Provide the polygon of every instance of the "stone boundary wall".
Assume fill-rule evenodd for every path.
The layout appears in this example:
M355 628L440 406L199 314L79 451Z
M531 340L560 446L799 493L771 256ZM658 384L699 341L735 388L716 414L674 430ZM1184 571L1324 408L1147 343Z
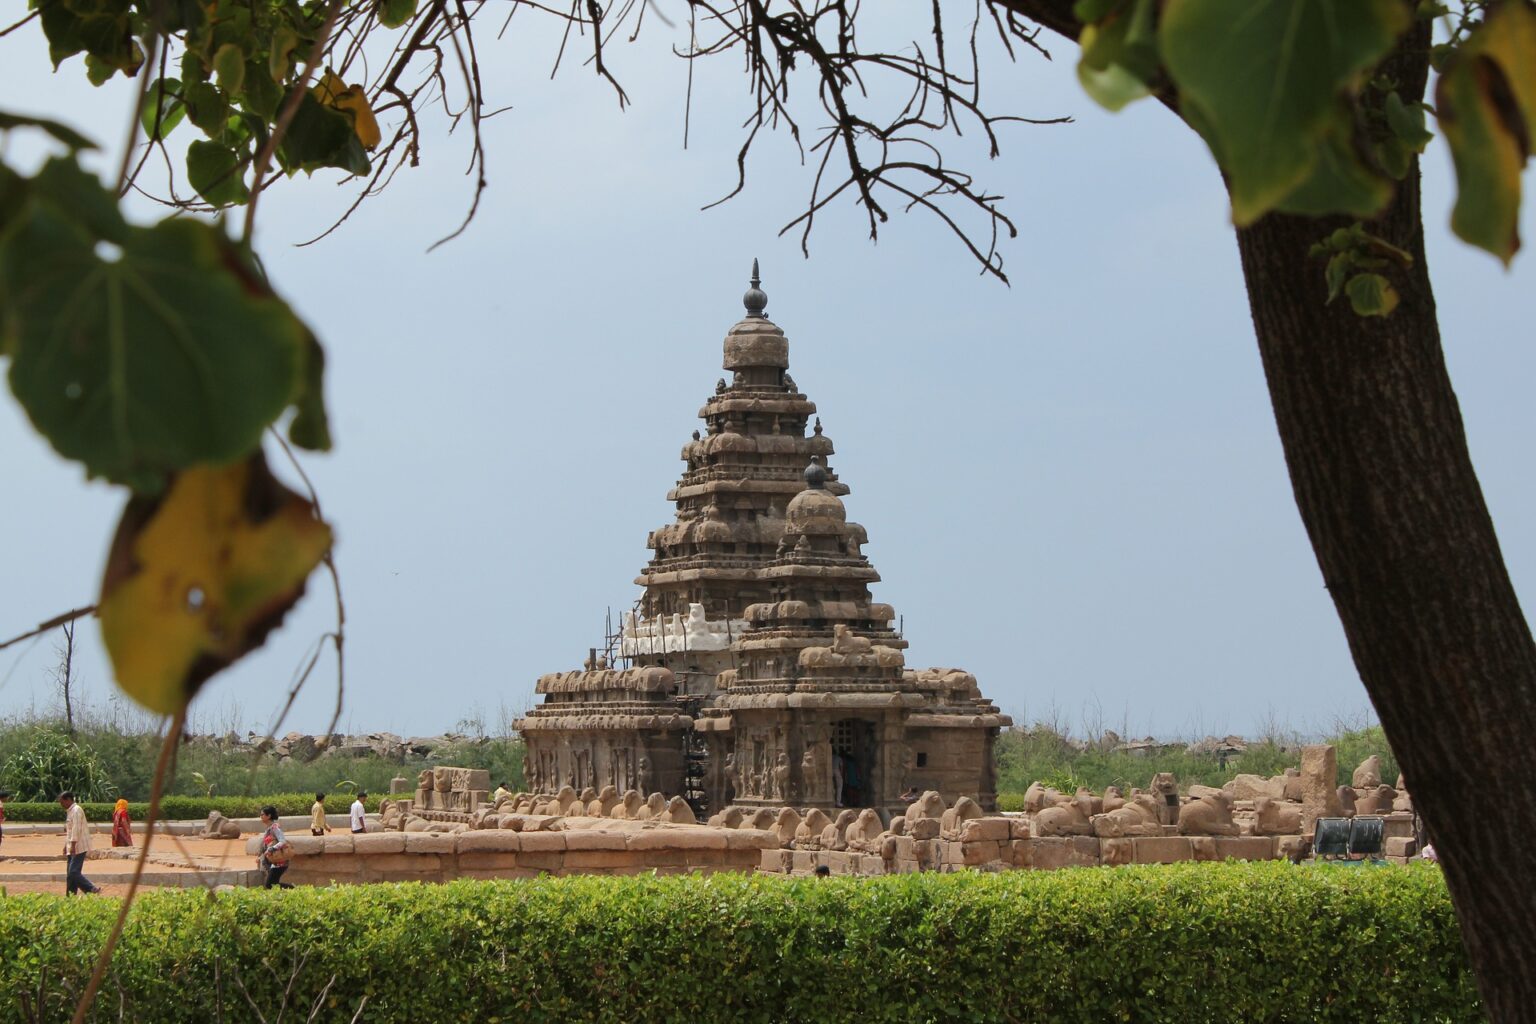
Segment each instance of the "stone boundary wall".
M926 871L949 872L964 870L1000 871L1024 869L1047 870L1074 867L1106 867L1136 864L1169 864L1189 861L1272 860L1290 856L1302 839L1294 836L1246 836L1220 837L1168 835L1103 839L1091 836L1031 837L1029 822L1025 818L990 817L966 821L958 839L915 839L910 836L884 836L877 851L844 850L764 849L759 871L795 875L810 875L824 864L833 875L883 875ZM1386 839L1384 858L1401 865L1418 853L1413 838L1399 836Z
M779 840L772 832L685 827L624 831L593 829L519 832L503 829L442 833L385 832L360 835L289 836L294 855L283 881L307 885L401 881L444 882L460 879L534 878L542 874L561 875L590 874L626 875L643 873L676 874L723 871L750 872L758 868L765 850L778 850Z

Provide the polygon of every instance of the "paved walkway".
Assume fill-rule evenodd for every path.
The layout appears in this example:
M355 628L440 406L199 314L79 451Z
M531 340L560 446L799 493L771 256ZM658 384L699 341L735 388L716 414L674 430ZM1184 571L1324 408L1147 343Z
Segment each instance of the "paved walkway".
M140 886L179 886L250 885L258 880L253 857L244 850L248 838L233 840L213 840L156 834ZM65 870L61 834L15 835L8 828L0 845L0 887L8 894L28 892L65 893ZM107 837L93 835L93 848L85 864L85 875L110 895L119 896L127 891L145 837L138 834L133 848L112 848Z

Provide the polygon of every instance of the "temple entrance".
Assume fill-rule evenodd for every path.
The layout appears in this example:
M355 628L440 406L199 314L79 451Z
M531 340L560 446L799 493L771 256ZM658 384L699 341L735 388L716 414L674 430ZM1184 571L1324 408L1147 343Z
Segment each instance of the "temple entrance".
M838 806L856 808L874 805L873 778L876 744L874 722L858 719L842 719L834 723L832 736L834 792Z

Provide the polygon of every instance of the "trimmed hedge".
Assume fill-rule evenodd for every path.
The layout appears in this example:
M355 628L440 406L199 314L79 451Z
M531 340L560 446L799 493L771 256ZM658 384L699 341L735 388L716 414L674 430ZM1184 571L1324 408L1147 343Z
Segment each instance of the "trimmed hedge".
M217 809L229 818L254 818L259 816L261 808L269 804L276 806L281 815L308 815L314 801L314 792L243 797L224 796L204 797L168 796L161 800L161 819L175 821L204 820L211 810ZM5 806L6 821L15 823L64 822L65 810L56 802L7 802ZM82 802L88 821L100 823L110 822L115 803ZM352 803L351 794L330 792L325 799L329 813L345 813ZM144 822L149 807L148 802L129 802L129 813L134 822ZM377 809L381 798L370 794L365 803L371 810Z
M148 894L135 907L92 1019L165 1022L252 1019L250 998L266 1018L349 1020L366 998L360 1021L420 1024L424 1021L1001 1021L1164 1024L1482 1021L1444 880L1434 867L1380 870L1230 863L1106 869L822 879L734 875L658 878L577 877L495 882ZM0 901L0 1020L65 1019L111 924L116 902L24 894Z

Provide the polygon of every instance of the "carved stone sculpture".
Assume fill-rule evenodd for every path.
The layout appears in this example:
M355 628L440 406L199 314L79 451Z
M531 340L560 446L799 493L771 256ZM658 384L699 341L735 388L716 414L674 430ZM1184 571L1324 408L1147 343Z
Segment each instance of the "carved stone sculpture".
M1374 754L1364 760L1354 771L1351 784L1354 789L1359 790L1373 789L1382 784L1381 765L1381 758Z
M1240 830L1232 821L1231 810L1231 799L1224 791L1202 787L1203 791L1198 798L1184 805L1180 810L1178 826L1180 835L1203 836L1237 836Z
M864 808L846 829L844 835L848 849L860 852L875 853L879 851L881 836L885 830L876 811Z

